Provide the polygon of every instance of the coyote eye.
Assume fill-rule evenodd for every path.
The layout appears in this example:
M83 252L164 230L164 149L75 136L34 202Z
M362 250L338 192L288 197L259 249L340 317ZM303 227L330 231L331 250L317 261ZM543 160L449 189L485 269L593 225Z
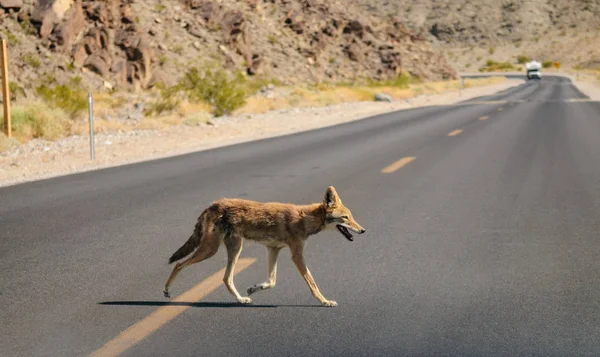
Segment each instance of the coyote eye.
M346 219L350 218L349 217L344 215L345 216L341 216L341 218Z

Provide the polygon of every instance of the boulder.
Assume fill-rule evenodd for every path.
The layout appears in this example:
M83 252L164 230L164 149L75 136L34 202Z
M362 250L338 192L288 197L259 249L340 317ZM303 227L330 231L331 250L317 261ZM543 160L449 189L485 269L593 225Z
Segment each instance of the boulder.
M108 77L109 71L110 66L108 62L110 59L110 55L108 55L108 52L104 53L106 51L100 51L97 53L95 53L86 58L84 63L84 67L87 68L100 75L101 77L106 78Z
M244 22L244 18L242 13L238 11L230 11L225 13L223 17L221 26L225 33L225 39L227 43L235 42L238 38L243 32Z
M84 44L78 44L73 54L73 64L77 67L79 68L83 66L88 55Z
M345 46L344 48L344 52L348 57L351 61L359 62L363 60L363 55L359 46L355 43L351 43L351 44Z
M65 16L66 20L59 24L54 31L55 33L53 40L60 46L62 46L65 50L70 51L74 41L85 28L86 26L85 17L80 0L70 10Z
M377 101L392 102L392 97L386 94L380 93L376 93L374 97L374 100Z
M113 75L114 80L117 87L125 87L127 84L127 62L123 59L118 59L113 62L111 67L111 71Z
M362 36L363 32L363 25L357 20L352 20L345 27L344 26L343 33L348 34L354 34L360 36Z

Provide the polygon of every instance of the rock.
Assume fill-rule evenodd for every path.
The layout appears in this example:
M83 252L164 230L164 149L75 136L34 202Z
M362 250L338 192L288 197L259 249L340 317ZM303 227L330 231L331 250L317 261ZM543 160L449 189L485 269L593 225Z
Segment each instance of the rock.
M23 8L23 0L0 0L0 7L6 9L20 9L22 6Z
M352 20L344 27L343 32L343 33L348 34L355 34L359 36L362 36L363 32L363 25L357 20Z
M53 12L51 8L46 8L39 6L41 7L36 8L31 17L31 23L38 28L40 38L46 38L53 31L54 27L58 21L57 15Z
M64 50L71 51L72 45L75 40L86 27L85 17L81 3L82 2L77 2L65 15L66 20L58 25L55 31L56 34L53 38L59 46L62 46Z
M107 78L108 76L111 62L111 58L109 53L105 49L91 55L86 59L84 63L84 67L89 69L98 74L103 78Z
M162 20L160 18L156 18L154 19L155 23L160 24L162 23Z
M82 67L88 55L88 53L87 53L84 45L80 44L81 45L78 45L73 55L73 64L78 68Z
M230 43L234 42L237 38L243 32L244 28L244 17L242 13L238 11L230 11L224 14L222 22L222 27L226 34L226 42Z
M303 15L294 10L290 10L287 14L285 21L284 21L287 26L293 31L298 34L302 34L304 31L304 25L305 27Z
M203 3L203 1L201 0L188 0L187 2L188 6L192 9L196 9L201 7Z
M124 23L132 24L136 22L136 18L133 13L129 4L124 4L126 5L122 6L121 13L122 14L121 21Z
M361 52L360 47L355 43L354 43L346 46L345 45L344 51L350 60L357 62L359 62L363 60L363 56Z
M188 32L192 35L200 38L204 38L205 34L205 30L200 26L196 24L188 24L187 29Z
M201 46L199 42L197 41L196 41L192 43L193 47L199 50L201 49Z
M381 93L376 93L373 100L378 101L392 102L392 100L393 100L391 96Z

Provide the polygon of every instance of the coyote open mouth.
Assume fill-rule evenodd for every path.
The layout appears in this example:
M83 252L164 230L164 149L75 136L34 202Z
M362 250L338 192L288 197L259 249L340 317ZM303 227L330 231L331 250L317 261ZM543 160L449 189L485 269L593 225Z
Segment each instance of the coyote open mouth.
M341 233L350 241L353 241L353 237L351 233L349 232L347 228L341 225L336 225L336 226Z

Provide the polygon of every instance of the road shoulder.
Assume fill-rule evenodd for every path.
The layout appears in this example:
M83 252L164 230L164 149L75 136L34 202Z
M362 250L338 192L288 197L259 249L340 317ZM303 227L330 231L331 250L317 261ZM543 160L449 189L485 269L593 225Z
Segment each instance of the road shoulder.
M95 135L95 161L90 160L89 145L89 136L73 136L53 142L33 140L26 144L0 154L0 187L82 172L173 156L262 139L285 135L345 123L395 111L434 105L451 105L461 101L506 90L521 84L523 80L509 79L500 84L478 87L432 95L423 95L407 100L400 100L389 103L385 102L366 102L346 103L324 107L287 109L258 115L229 117L215 120L210 124L195 127L185 126L177 126L162 130L150 130L100 134Z

